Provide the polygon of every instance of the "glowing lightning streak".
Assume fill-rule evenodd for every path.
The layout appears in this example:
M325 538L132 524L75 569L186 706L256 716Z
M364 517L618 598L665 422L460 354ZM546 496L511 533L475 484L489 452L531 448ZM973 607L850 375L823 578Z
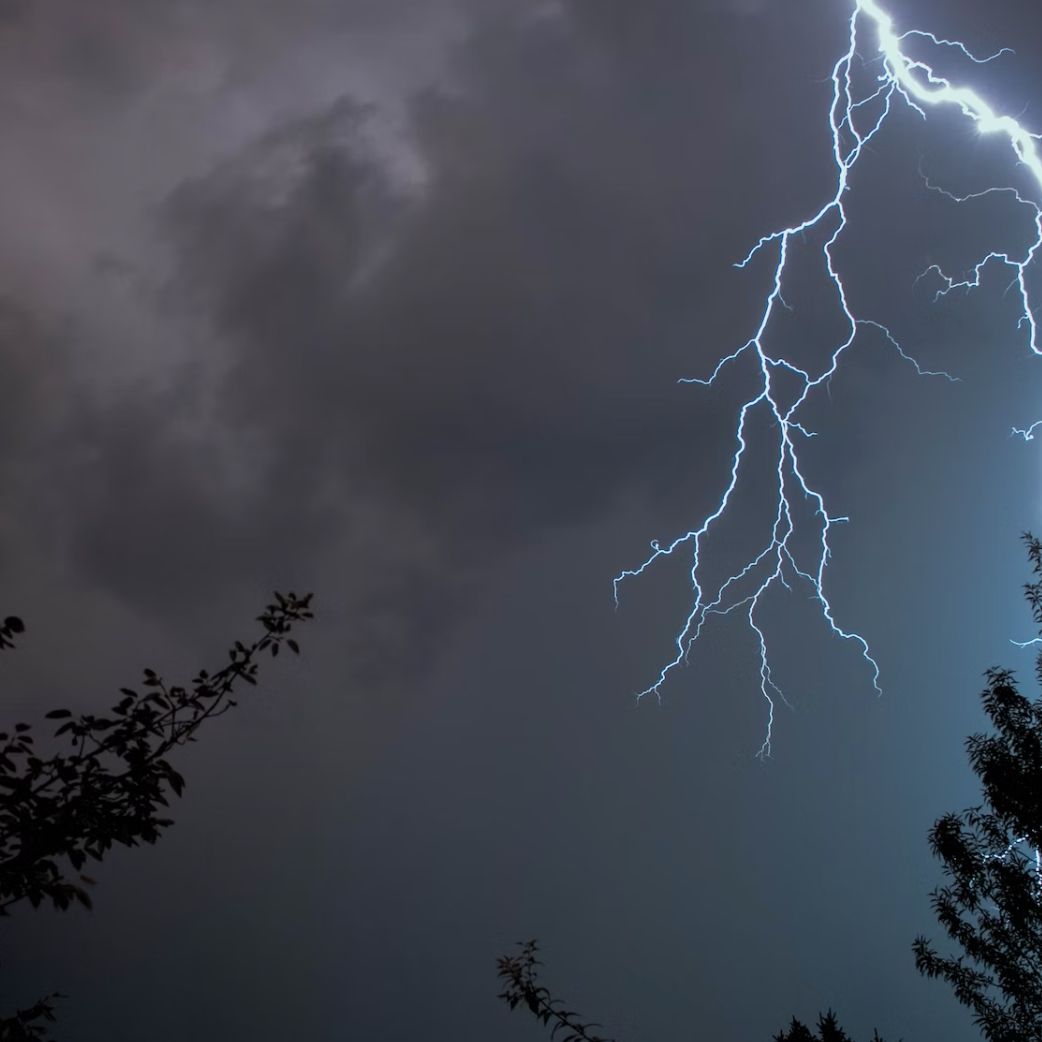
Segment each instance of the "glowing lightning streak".
M983 133L1005 135L1016 157L1042 189L1042 164L1036 146L1037 138L1012 117L999 115L973 90L954 85L925 62L905 54L904 42L912 37L934 46L955 48L974 63L983 64L1005 52L977 59L964 44L916 29L897 34L890 16L873 0L854 0L847 50L833 66L829 125L837 174L834 195L815 214L800 223L765 235L736 267L745 268L762 250L777 250L773 276L756 331L746 343L721 359L707 378L680 381L711 387L726 367L744 356L752 356L759 375L755 393L740 406L729 480L716 508L694 529L665 545L653 540L651 555L637 568L624 571L614 579L616 605L622 580L640 575L656 561L688 548L694 602L675 640L676 653L640 697L659 694L670 673L683 663L709 617L743 613L758 646L760 690L767 704L766 734L759 755L770 756L776 696L785 699L773 679L766 636L757 615L766 594L775 584L791 590L790 581L806 583L832 633L856 645L869 668L874 688L879 692L879 668L864 637L839 626L824 587L832 527L849 519L829 513L822 495L804 477L797 446L798 439L813 437L796 416L815 390L830 380L860 332L871 331L921 375L956 379L946 373L923 370L884 324L854 315L842 277L834 262L834 249L848 222L844 201L853 169L868 143L878 134L898 98L926 119L926 107L947 106L957 109ZM704 589L702 573L703 542L728 510L746 460L749 417L756 411L769 415L776 430L776 508L768 542L741 569L713 590ZM845 321L846 333L817 373L773 352L766 338L778 305L786 307L782 289L793 239L813 230L825 231L836 222L822 249L825 271ZM983 270L994 261L1012 269L1021 307L1019 326L1027 329L1030 349L1041 355L1026 274L1042 244L1042 208L1011 188L997 187L969 196L956 196L926 182L928 187L962 203L994 193L1009 193L1032 212L1036 236L1021 259L998 249L985 255L965 278L956 279L935 265L922 274L935 274L942 281L937 296L980 287ZM875 28L875 45L882 68L872 92L857 98L853 74L863 25ZM812 504L818 536L812 561L800 564L792 541L797 529L793 506L797 494ZM796 379L799 393L786 405L775 381L780 373ZM1031 441L1042 420L1014 432Z

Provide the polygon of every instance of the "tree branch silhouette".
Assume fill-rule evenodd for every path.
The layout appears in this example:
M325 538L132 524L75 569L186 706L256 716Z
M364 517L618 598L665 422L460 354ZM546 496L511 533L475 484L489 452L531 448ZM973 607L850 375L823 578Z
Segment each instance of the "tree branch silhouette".
M985 801L958 814L950 813L938 820L930 834L930 847L943 864L948 883L932 892L932 905L938 921L962 954L942 956L923 935L913 945L917 968L926 976L946 980L960 1002L969 1007L987 1042L1040 1042L1042 1038L1042 727L1042 698L1032 701L1018 691L1012 670L990 669L982 701L995 732L974 734L965 741L969 762L981 785ZM1036 580L1024 586L1035 624L1042 630L1042 542L1029 534L1024 536ZM1036 676L1042 683L1042 653L1036 659Z
M506 982L505 990L498 995L513 1009L522 1003L545 1027L552 1022L551 1039L557 1038L560 1032L560 1042L615 1042L594 1033L591 1029L602 1026L595 1023L583 1023L575 1011L567 1010L559 1000L553 998L548 989L537 983L538 973L537 967L543 965L537 956L539 946L535 940L519 943L521 950L517 955L499 957L498 962L498 977Z
M155 670L143 670L142 691L125 687L106 717L59 708L44 714L47 719L61 721L53 735L66 741L66 750L44 758L37 754L30 724L17 723L11 732L0 731L0 916L7 916L11 907L26 899L34 909L46 900L62 911L74 904L92 907L87 887L94 881L82 871L88 859L100 862L115 843L128 847L153 842L173 821L163 813L171 795L180 797L186 782L166 757L173 749L192 741L205 721L221 716L238 704L233 696L241 684L256 685L260 659L265 653L276 657L283 646L299 654L299 646L292 636L294 625L312 618L311 595L276 594L259 617L263 634L249 644L238 641L228 650L229 663L212 674L201 670L188 687L167 684ZM0 1042L45 1039L57 995L51 995L11 1017L0 1018ZM11 649L25 628L20 618L9 615L0 626L0 649Z

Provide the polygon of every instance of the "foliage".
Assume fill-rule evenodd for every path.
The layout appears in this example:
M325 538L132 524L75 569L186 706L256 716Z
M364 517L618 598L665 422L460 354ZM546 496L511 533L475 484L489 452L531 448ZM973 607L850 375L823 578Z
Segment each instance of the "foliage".
M1029 1042L1042 1040L1042 874L1038 857L1042 844L1042 700L1031 701L1018 691L1010 670L990 670L982 704L996 732L971 736L965 743L971 767L980 780L985 804L940 818L929 835L932 850L942 860L948 883L931 894L935 914L951 940L963 951L956 955L941 955L925 937L916 938L914 949L917 966L922 974L946 980L959 1000L973 1011L975 1020L988 1042ZM1036 625L1042 627L1042 545L1036 538L1025 536L1036 579L1025 587ZM1036 674L1042 682L1042 653L1036 663Z
M567 1010L561 1001L554 998L546 987L538 984L538 968L543 963L537 958L538 948L536 940L520 943L520 951L517 955L499 957L498 962L498 977L506 982L506 988L498 996L513 1009L523 1005L545 1026L553 1023L550 1035L551 1039L559 1038L559 1042L615 1042L595 1034L593 1028L602 1026L592 1022L583 1022L575 1011ZM854 1042L839 1025L834 1013L830 1010L819 1017L817 1034L794 1017L788 1031L779 1032L774 1038L774 1042ZM872 1042L884 1042L878 1034L873 1032Z
M176 747L196 740L196 733L205 721L222 715L237 704L232 696L240 684L256 685L259 658L266 653L276 657L283 644L296 654L300 648L291 635L294 624L312 618L311 595L278 594L258 618L264 633L249 645L238 641L229 649L229 663L213 674L201 671L187 688L168 684L152 669L145 669L140 691L124 687L108 715L79 714L63 707L46 713L46 719L60 721L53 735L64 740L66 749L43 759L36 751L31 725L17 722L11 732L0 731L0 916L24 899L34 908L46 901L63 910L74 904L92 906L87 887L94 881L82 871L88 859L99 862L116 843L127 847L152 842L173 822L164 814L171 794L181 796L185 781L166 757ZM54 994L0 1022L0 1042L45 1039L47 1023L53 1020ZM13 615L0 624L0 649L11 649L25 625Z
M59 993L54 993L37 1001L33 1006L17 1011L15 1016L0 1018L0 1042L46 1042L49 1030L48 1025L55 1022L54 1005L56 1000L62 997Z
M775 1042L853 1042L840 1026L833 1011L829 1011L819 1016L817 1033L812 1032L806 1025L794 1018L788 1031L778 1033L775 1037ZM873 1033L873 1042L882 1042L878 1033Z
M576 1012L566 1009L560 1001L553 998L547 988L537 984L538 972L536 968L543 963L537 958L538 946L534 939L527 942L519 942L520 951L517 955L500 957L498 961L498 977L505 981L505 989L498 997L505 1000L512 1010L522 1003L545 1026L552 1022L551 1039L559 1038L559 1042L614 1042L594 1034L592 1028L602 1026L594 1023L583 1023Z

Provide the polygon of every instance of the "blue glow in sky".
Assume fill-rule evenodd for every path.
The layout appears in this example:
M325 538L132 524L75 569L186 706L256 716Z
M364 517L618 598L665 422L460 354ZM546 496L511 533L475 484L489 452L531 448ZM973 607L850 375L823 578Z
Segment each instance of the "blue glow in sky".
M616 603L622 581L640 575L658 560L681 552L690 553L691 608L675 638L675 654L638 698L659 695L670 674L685 663L712 616L743 615L756 644L759 666L759 689L768 709L760 757L771 754L776 702L786 697L774 679L763 607L766 596L774 587L809 589L829 630L856 647L867 668L872 686L880 693L880 668L864 635L841 625L825 587L832 528L851 519L832 511L801 460L801 445L820 433L803 425L803 408L817 393L826 392L846 353L856 345L892 349L921 376L957 380L951 373L926 369L902 348L899 334L875 318L856 312L849 301L845 274L835 259L835 247L849 227L847 206L858 161L884 128L895 105L907 105L925 120L931 107L955 108L983 134L1006 137L1016 163L1028 169L1035 184L1042 188L1042 164L1037 147L1038 137L1013 117L997 112L975 88L953 82L936 71L930 60L912 54L916 45L924 45L928 53L954 49L972 66L985 66L1005 52L979 57L964 43L917 29L899 31L890 15L874 0L857 0L849 20L848 47L833 66L828 120L835 166L835 193L812 216L763 236L737 267L744 268L765 251L773 256L773 275L752 337L720 360L709 375L681 381L710 388L727 367L751 357L756 373L753 390L739 407L728 481L715 508L693 529L668 542L652 541L650 555L638 567L625 570L614 580ZM750 425L756 414L767 414L773 430L773 514L766 539L744 564L717 584L704 579L705 540L724 523L750 459ZM792 310L785 296L792 258L815 234L825 239L819 250L822 291L832 294L843 317L844 335L830 345L817 368L796 362L774 335L780 310ZM1001 249L990 250L965 274L952 274L933 264L922 275L939 282L936 298L980 287L983 271L993 264L1008 267L1019 304L1019 324L1033 353L1040 354L1037 323L1026 276L1042 243L1042 206L1009 185L987 185L971 195L958 195L924 177L924 187L962 203L1000 192L1014 196L1033 228L1033 236L1020 256ZM1012 430L1031 441L1042 420ZM811 551L796 544L808 528L813 537Z

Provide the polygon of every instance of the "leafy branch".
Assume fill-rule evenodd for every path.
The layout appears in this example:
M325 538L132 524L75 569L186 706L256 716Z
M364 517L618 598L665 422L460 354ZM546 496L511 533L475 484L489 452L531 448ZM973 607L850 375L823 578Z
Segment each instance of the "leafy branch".
M88 858L99 862L114 843L132 847L142 841L154 844L161 830L173 823L158 810L169 805L168 794L182 795L184 780L165 757L170 750L191 741L204 721L224 714L236 705L232 695L240 683L255 685L259 658L265 651L275 657L283 645L296 653L300 649L290 634L295 623L311 618L310 597L278 594L258 618L264 634L248 645L238 640L229 651L229 663L213 675L201 670L189 688L168 685L154 670L144 669L143 693L126 687L106 717L84 712L76 718L68 708L47 712L47 719L61 720L54 737L66 737L69 749L44 760L35 753L31 726L18 722L11 733L0 731L0 915L25 898L35 907L47 898L60 910L75 902L90 908L90 897L82 884L93 882L80 872ZM0 640L22 630L20 620L7 619Z
M517 955L499 957L498 962L498 977L505 981L505 990L498 995L513 1009L523 1003L534 1016L545 1026L552 1022L551 1039L557 1038L560 1031L560 1042L614 1042L593 1033L592 1028L602 1026L595 1023L583 1023L576 1012L566 1009L561 1001L553 998L547 988L537 983L538 967L543 965L537 956L538 946L534 939L527 942L519 942L520 951Z
M0 1042L46 1042L50 1024L54 1023L56 1019L54 1011L55 1001L63 996L58 993L54 993L39 1000L30 1007L17 1011L15 1016L0 1018Z
M278 594L258 618L263 634L249 644L238 641L228 650L229 663L213 674L201 670L188 687L169 685L152 669L143 670L142 692L125 687L106 717L55 708L45 718L61 721L53 737L64 738L67 749L45 759L36 754L31 725L17 722L12 732L0 731L0 916L24 899L37 908L45 899L61 910L75 903L91 907L87 886L94 881L81 871L88 858L99 862L115 843L128 846L154 842L172 822L160 809L169 806L169 795L181 796L185 782L166 757L171 750L192 741L204 721L221 716L237 704L233 696L240 684L256 685L259 659L266 653L276 657L283 646L299 654L299 646L291 634L295 624L312 618L311 595ZM54 993L9 1017L0 1018L0 1042L33 1042L45 1039L58 995ZM0 649L14 648L15 636L25 631L21 619L10 615L0 625Z

